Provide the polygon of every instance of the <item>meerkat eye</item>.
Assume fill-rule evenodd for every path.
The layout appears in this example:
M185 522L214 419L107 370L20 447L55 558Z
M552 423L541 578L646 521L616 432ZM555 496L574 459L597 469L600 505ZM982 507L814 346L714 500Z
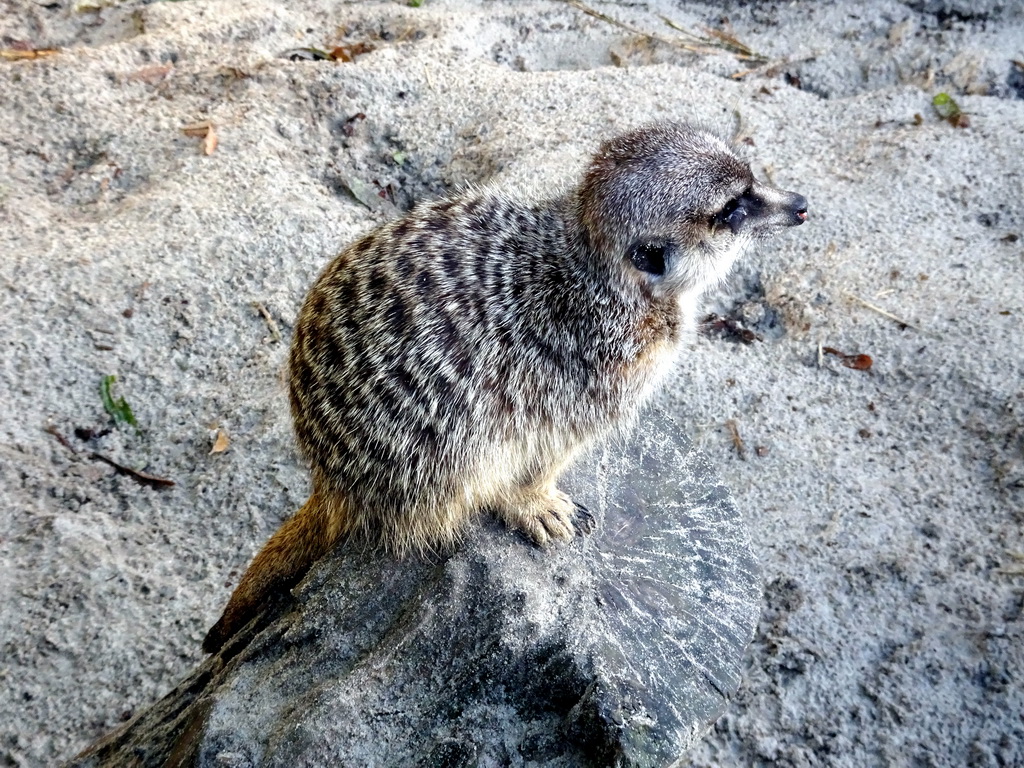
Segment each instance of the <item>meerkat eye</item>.
M740 207L740 197L736 197L731 199L720 209L710 217L709 225L714 230L719 226L727 223L730 216Z
M743 222L749 214L746 195L742 195L732 199L725 204L721 210L712 217L711 226L712 231L716 230L721 226L727 226L734 234L738 232Z
M670 248L670 243L656 243L646 242L636 244L630 248L628 256L631 262L636 269L658 277L665 275Z
M738 207L741 200L737 197L728 201L722 209L716 214L715 218L720 221L725 221Z

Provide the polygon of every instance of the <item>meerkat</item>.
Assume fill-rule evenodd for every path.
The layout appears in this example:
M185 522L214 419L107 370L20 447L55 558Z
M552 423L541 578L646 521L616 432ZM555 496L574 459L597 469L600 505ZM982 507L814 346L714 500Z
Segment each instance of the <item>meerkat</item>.
M748 166L717 136L683 123L662 123L636 129L602 144L575 189L543 202L518 199L496 189L475 190L422 205L362 237L333 260L312 287L299 314L290 353L290 402L298 445L312 467L312 492L307 502L272 537L251 563L202 647L212 653L253 617L269 594L291 588L312 565L343 539L357 539L399 555L448 548L477 513L487 510L540 546L571 538L589 519L557 485L558 476L580 451L633 417L658 387L694 325L700 295L723 278L746 246L807 219L805 198L755 180Z

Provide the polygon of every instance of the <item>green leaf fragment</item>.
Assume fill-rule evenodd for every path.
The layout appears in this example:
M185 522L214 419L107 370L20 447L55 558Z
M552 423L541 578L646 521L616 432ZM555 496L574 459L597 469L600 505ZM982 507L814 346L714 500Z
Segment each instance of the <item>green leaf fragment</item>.
M945 92L940 92L933 98L932 103L936 113L941 119L953 121L961 114L961 109L955 100Z
M107 375L101 380L100 391L101 397L105 410L112 416L116 423L127 423L137 428L137 422L131 408L123 396L115 400L111 392L111 388L116 379L115 375Z

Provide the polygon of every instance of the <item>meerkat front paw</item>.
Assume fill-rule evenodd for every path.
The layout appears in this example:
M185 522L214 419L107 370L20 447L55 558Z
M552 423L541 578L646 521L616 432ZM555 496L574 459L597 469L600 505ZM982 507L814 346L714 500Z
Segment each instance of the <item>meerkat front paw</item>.
M556 540L571 540L576 532L575 519L579 521L581 530L587 533L592 527L578 511L583 508L573 502L567 494L553 487L544 489L532 488L523 490L499 511L499 516L510 527L521 531L539 546L545 546Z

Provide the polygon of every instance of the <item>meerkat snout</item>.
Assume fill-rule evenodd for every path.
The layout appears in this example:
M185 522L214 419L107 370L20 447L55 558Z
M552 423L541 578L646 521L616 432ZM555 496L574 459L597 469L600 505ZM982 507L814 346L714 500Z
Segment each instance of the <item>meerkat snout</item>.
M726 225L734 235L748 233L754 237L763 239L783 228L802 224L807 219L807 201L802 195L781 190L769 185L753 180L743 193L731 199L714 217L713 225Z

